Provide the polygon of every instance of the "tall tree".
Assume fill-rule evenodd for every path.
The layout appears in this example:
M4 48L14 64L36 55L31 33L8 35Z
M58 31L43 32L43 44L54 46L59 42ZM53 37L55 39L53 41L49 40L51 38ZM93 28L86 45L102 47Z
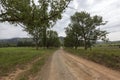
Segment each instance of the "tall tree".
M4 22L6 21L12 24L22 25L22 26L29 34L33 36L33 37L36 42L36 47L38 46L39 40L40 42L39 38L42 30L44 33L43 37L44 36L46 39L46 30L51 24L56 22L57 20L62 18L61 14L63 13L66 7L67 7L71 0L38 0L38 1L37 5L34 1L35 0L0 0L0 4L2 7L1 6L0 17L0 22ZM35 48L37 49L39 48Z
M52 30L48 30L47 33L47 41L46 42L47 48L52 47L59 47L60 45L59 37L58 36L57 32Z
M80 41L79 36L80 34L78 28L79 30L79 26L75 24L73 25L69 24L69 27L66 28L66 32L65 30L67 36L66 36L64 41L64 45L68 47L75 47L76 50L79 45L80 47Z
M84 42L84 45L85 49L90 48L91 48L92 44L93 44L99 39L105 40L107 32L105 31L100 30L100 28L98 28L98 26L107 24L104 22L103 23L102 17L96 15L94 16L90 16L90 14L86 12L79 12L81 13L77 12L72 16L71 17L71 22L69 27L68 28L68 29L72 29L68 32L72 34L76 33L74 36L76 35L77 38L74 40L79 39L81 39L79 40ZM76 30L73 29L76 28Z

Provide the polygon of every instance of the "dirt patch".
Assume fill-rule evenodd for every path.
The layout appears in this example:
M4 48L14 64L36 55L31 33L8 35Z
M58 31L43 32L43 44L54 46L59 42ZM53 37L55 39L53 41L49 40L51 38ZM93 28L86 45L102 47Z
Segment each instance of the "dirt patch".
M11 73L8 74L10 75L3 77L1 77L0 80L16 80L17 77L21 74L31 69L31 68L33 64L34 63L41 59L41 57L38 58L32 61L26 65L25 64L24 69L18 68L14 71Z
M52 60L53 55L52 57L52 55L50 56L49 57L45 64L41 69L42 70L38 73L39 74L35 76L37 77L30 79L33 80L42 80L43 77L45 79L43 80L47 80L49 75L50 69L52 68L50 68Z

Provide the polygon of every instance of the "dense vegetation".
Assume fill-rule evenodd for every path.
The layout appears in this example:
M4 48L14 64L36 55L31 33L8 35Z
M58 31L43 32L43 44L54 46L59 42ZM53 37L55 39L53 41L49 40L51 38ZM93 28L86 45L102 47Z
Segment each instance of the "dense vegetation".
M118 48L103 47L94 47L93 50L85 50L82 48L77 49L79 50L72 49L74 48L70 49L67 49L65 50L71 53L79 56L85 58L89 60L91 60L95 62L99 63L106 66L116 70L119 70L120 72L120 49Z

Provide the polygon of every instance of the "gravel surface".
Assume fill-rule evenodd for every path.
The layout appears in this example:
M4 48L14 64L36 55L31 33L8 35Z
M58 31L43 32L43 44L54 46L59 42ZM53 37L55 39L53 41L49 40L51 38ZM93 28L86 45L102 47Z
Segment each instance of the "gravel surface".
M78 57L68 53L61 49L55 52L51 58L52 59L49 59L47 63L43 68L40 75L41 75L36 78L36 80L120 80L120 73L116 71L110 69L98 64L82 58Z

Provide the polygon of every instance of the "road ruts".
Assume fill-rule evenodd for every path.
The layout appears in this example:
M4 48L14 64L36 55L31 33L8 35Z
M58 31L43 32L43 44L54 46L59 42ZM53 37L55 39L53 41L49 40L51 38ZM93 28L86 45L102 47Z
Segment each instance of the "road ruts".
M120 73L116 71L114 71L103 66L93 62L87 60L73 55L65 52L64 50L60 49L61 50L57 50L53 55L50 60L49 59L46 65L43 69L41 75L35 80L120 80Z

